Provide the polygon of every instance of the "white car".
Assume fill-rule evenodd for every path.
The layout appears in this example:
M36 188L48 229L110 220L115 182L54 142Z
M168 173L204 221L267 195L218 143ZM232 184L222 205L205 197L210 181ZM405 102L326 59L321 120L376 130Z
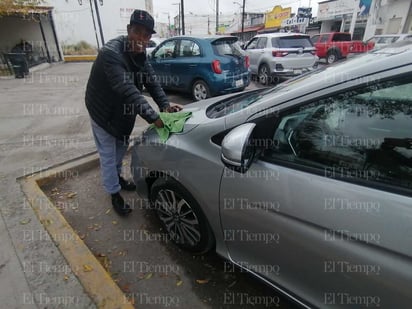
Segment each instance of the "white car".
M369 42L373 41L375 44L374 50L379 49L390 44L404 40L412 40L412 34L387 34L385 35L376 35L367 40L367 42Z
M262 84L267 85L277 81L282 77L291 77L296 76L313 69L316 67L319 59L316 55L316 50L311 41L309 35L298 33L269 33L257 35L248 42L244 49L249 57L251 73L257 76L259 80Z

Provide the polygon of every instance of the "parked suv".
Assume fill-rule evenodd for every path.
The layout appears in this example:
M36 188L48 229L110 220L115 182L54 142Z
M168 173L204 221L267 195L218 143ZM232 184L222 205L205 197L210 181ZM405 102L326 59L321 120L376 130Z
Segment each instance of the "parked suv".
M265 85L278 81L280 77L291 77L299 75L316 67L319 59L316 55L316 50L311 41L310 36L298 33L269 33L267 34L261 34L256 36L249 41L245 48L245 50L250 60L250 70L253 75L257 75L260 82Z

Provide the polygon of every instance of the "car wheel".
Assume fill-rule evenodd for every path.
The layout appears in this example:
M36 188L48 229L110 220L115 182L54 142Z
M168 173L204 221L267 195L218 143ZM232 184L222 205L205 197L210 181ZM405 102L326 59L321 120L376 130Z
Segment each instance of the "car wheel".
M331 64L337 61L338 59L338 55L336 51L329 51L327 55L327 59L326 60L328 64Z
M271 76L269 67L265 64L264 64L259 67L258 78L259 82L263 85L269 85L271 82Z
M171 239L177 246L196 254L202 254L208 252L214 247L215 239L209 224L199 205L186 189L174 180L169 179L159 178L154 183L151 190L151 201L161 222Z
M198 101L203 100L210 97L210 91L208 86L205 82L201 80L198 80L194 82L192 88L192 95L194 100Z

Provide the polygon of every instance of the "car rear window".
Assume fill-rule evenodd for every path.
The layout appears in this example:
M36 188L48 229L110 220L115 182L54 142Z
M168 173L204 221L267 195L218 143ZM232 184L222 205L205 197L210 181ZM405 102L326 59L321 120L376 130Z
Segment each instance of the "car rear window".
M221 40L216 40L212 42L212 46L215 54L221 56L226 55L230 55L243 56L244 53L240 47L236 40L230 39L219 39Z
M303 48L312 47L313 45L309 37L304 37L298 36L300 37L293 36L289 36L291 37L272 38L272 46L282 48Z

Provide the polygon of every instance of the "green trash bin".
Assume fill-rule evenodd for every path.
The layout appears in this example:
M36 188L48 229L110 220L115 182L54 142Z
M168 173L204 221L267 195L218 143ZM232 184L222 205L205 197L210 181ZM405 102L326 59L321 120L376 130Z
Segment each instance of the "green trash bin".
M16 78L24 78L29 72L28 64L27 62L25 53L8 53L7 56L12 66Z

